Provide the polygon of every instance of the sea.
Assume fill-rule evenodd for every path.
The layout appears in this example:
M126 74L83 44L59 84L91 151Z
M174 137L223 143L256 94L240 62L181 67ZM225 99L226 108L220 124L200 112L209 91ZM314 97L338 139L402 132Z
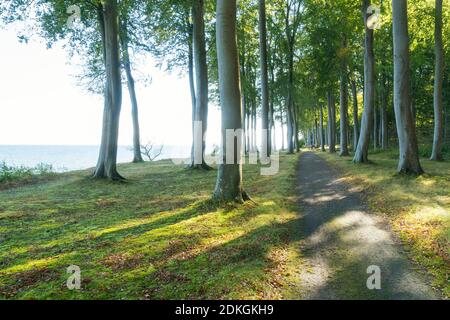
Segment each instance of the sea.
M58 172L62 172L87 169L95 166L98 158L99 146L51 145L0 145L0 162L4 162L8 165L15 166L35 167L39 164L51 165L54 171ZM190 153L190 146L164 146L161 155L155 160L188 158ZM132 148L125 146L118 146L118 163L128 163L132 161L133 157L133 153ZM155 145L154 149L159 151L160 147Z

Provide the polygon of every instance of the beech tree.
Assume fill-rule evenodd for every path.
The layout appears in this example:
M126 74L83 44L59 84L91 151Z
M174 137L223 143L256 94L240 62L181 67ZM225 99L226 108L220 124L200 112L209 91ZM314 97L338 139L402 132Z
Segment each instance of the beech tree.
M364 108L361 123L360 134L357 148L353 160L356 163L365 163L369 161L368 154L370 143L370 138L373 126L373 117L375 101L375 72L374 41L374 30L369 28L367 24L368 18L371 14L367 12L370 5L370 0L363 0L362 13L364 18L365 32L365 44L364 48L365 52L364 59Z
M192 168L200 168L210 170L210 168L205 161L206 136L208 117L208 75L206 49L204 16L205 8L204 0L193 0L192 14L193 28L193 46L194 58L196 91L195 102L194 121L201 124L201 143L194 143L194 157L192 157ZM199 137L194 137L195 139ZM196 150L198 148L201 150Z
M410 107L410 79L408 22L407 7L407 0L392 0L393 14L393 32L394 54L394 107L399 141L400 157L398 167L398 172L402 173L419 175L423 173L420 163L418 153L418 147L415 129L415 124L412 111Z
M218 68L220 100L222 120L222 162L219 166L215 190L214 193L214 198L220 201L231 201L242 202L249 199L243 190L242 181L242 116L239 71L239 61L236 37L236 0L217 0L216 17L216 36ZM234 135L227 137L227 132L233 131ZM227 159L227 154L233 154L233 159Z
M435 68L434 91L434 133L433 146L431 160L439 161L443 160L442 154L443 134L443 90L444 68L444 52L442 34L442 28L443 20L442 22L443 0L436 0L435 5Z
M269 92L268 69L267 46L267 36L266 15L266 11L265 0L259 0L259 28L260 50L260 61L261 83L262 108L261 113L262 130L261 141L262 146L261 149L262 153L261 158L264 162L266 157L270 157L271 147L271 139L269 121Z

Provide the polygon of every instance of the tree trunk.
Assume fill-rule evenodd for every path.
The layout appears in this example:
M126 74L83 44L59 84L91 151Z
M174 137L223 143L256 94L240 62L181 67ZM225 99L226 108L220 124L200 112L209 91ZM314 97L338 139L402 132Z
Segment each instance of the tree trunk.
M353 129L353 148L355 152L357 149L358 142L359 136L359 122L358 105L357 94L356 81L352 79L352 87L353 107L353 120L354 124Z
M284 124L283 119L284 121L283 115L283 111L281 107L280 114L281 130L281 145L282 143L281 150L284 151L285 149L285 139L284 141L285 135L284 128Z
M122 180L123 178L117 171L117 155L119 128L119 123L122 99L122 87L120 69L120 58L118 24L117 4L117 0L105 0L103 7L103 28L101 23L101 29L104 30L103 42L105 61L106 79L104 113L102 135L102 141L98 160L94 176L96 178L105 178L113 180Z
M143 159L141 153L140 130L139 123L138 105L136 93L135 88L135 82L132 74L128 46L128 30L127 21L125 17L122 22L122 27L120 40L121 40L122 51L122 55L124 68L126 75L129 94L130 96L132 112L133 132L133 153L134 151L133 163L138 163L143 162Z
M211 169L205 161L206 136L208 116L208 78L206 52L205 32L204 11L204 0L194 0L192 10L193 32L194 65L196 84L196 96L195 119L196 123L201 123L201 133L198 138L198 142L194 144L194 158L192 164L192 168L199 168L208 170Z
M380 128L381 134L381 148L385 151L388 147L388 127L387 110L388 104L389 90L387 82L386 76L387 75L383 74L382 79L382 87L383 85L382 94L382 98L380 112L380 118L381 124Z
M293 104L293 109L292 107L293 113L293 120L294 142L294 147L297 153L298 151L299 153L300 149L298 141L298 135L299 131L298 126L297 108L296 104Z
M377 104L374 105L373 116L373 144L374 150L376 150L378 145L377 146L378 138L377 129L378 125L377 120Z
M236 37L236 0L218 0L216 10L216 38L218 61L219 86L222 120L222 162L219 166L214 196L215 199L221 201L233 201L242 202L248 199L242 187L242 142L242 119L241 98L239 74L239 61ZM233 137L233 141L227 141L227 130L231 130L237 134ZM227 154L232 152L234 156L231 164L227 158Z
M336 151L335 147L336 143L336 120L336 116L335 103L333 94L331 90L329 90L328 93L328 132L329 152L331 153L335 153Z
M259 0L259 31L260 53L261 84L262 109L261 110L261 129L262 133L261 138L261 161L266 162L266 158L270 156L271 150L271 142L269 120L269 98L268 75L267 41L266 11L265 0Z
M418 153L418 147L415 129L415 125L410 107L410 74L409 51L408 19L407 16L407 0L392 0L393 14L393 32L394 54L394 107L399 141L400 155L398 170L400 173L419 174L423 173L420 163Z
M346 72L346 67L344 66L341 74L340 85L340 151L339 156L349 156L348 145L348 82Z
M375 98L375 61L373 44L374 40L374 31L366 26L368 17L367 10L370 5L370 0L363 0L363 12L365 28L365 47L364 70L364 108L361 123L361 128L358 143L353 162L358 163L365 163L369 161L368 157L368 153L373 122L373 117Z
M191 158L191 164L193 163L195 155L194 153L195 135L195 121L196 99L196 94L194 74L194 70L193 33L193 27L191 21L189 13L186 13L187 17L186 25L189 31L188 34L188 66L189 82L191 101L192 115L191 120L192 118L192 135Z
M323 107L324 106L320 105L320 137L321 151L324 152L325 152L325 138L324 134L323 117Z
M435 27L435 65L434 100L434 131L433 148L431 158L431 160L439 161L443 160L442 154L443 136L443 88L444 66L444 55L442 33L442 6L443 0L436 0Z

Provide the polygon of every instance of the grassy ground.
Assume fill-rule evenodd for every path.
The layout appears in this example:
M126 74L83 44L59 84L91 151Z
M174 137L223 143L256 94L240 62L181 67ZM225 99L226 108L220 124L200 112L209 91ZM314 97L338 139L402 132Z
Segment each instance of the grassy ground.
M450 285L449 281L450 267L450 162L435 163L422 158L422 164L427 174L417 178L397 175L396 171L398 155L397 151L387 151L372 153L369 157L373 163L366 165L356 165L352 163L350 157L341 157L324 153L317 153L322 157L341 169L345 174L345 180L362 190L367 194L370 205L375 212L385 215L389 220L393 228L407 248L411 258L426 268L433 277L433 285L443 290L445 296L450 297Z
M295 186L295 173L298 156L282 155L280 173L275 176L260 176L258 166L244 166L245 188L257 204L218 206L209 200L215 181L216 172L200 172L187 170L168 161L120 166L120 172L129 179L124 184L90 180L88 172L67 173L47 182L0 191L0 298L27 299L164 299L280 299L287 281L291 281L291 269L299 265L297 230L300 220L296 207ZM82 274L82 290L67 290L66 281L69 275L66 270L69 265L80 266Z

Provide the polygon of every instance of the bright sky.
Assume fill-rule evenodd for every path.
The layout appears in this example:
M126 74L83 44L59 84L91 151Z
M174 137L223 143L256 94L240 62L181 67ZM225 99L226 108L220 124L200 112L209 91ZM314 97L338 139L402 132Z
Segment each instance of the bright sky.
M81 87L77 87L74 75L79 73L76 66L69 65L66 52L59 46L47 50L44 44L34 40L25 45L18 42L15 31L11 27L0 31L0 42L2 46L0 60L0 144L93 145L100 144L103 101L102 96L91 94ZM154 62L149 58L145 68L150 71L152 83L149 87L137 86L137 93L140 110L140 121L142 142L151 141L168 145L191 145L191 108L188 81L186 77L180 78L176 73L169 75L154 67ZM127 88L124 85L119 145L132 145L132 133L131 110ZM218 144L220 135L220 112L216 106L210 105L209 118L208 144Z

